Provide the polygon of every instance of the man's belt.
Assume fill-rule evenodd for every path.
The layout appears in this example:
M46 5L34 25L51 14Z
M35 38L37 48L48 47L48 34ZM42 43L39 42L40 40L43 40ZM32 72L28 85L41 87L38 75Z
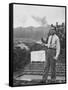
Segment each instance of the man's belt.
M48 48L49 49L57 50L55 49L57 48L50 48L52 47Z

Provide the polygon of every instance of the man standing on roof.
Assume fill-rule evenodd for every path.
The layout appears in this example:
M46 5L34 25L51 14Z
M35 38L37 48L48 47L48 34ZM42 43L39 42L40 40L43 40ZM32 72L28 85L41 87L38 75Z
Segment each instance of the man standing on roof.
M45 46L47 46L47 49L46 58L47 56L46 60L47 58L46 66L44 70L43 79L42 81L43 83L46 82L48 74L50 68L51 66L51 82L53 82L54 83L56 79L56 60L58 59L60 52L60 42L59 38L56 34L55 28L52 27L50 31L50 35L49 35L47 44L44 43Z

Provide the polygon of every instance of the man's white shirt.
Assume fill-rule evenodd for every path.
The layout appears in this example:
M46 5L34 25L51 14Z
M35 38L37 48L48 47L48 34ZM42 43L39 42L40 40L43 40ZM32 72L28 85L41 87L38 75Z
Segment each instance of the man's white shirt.
M54 35L50 35L48 39L48 45L47 43L48 48L55 48L56 50L56 57L58 57L60 53L60 42L59 38L55 33ZM51 41L52 38L52 43ZM50 44L50 42L51 42L51 43Z

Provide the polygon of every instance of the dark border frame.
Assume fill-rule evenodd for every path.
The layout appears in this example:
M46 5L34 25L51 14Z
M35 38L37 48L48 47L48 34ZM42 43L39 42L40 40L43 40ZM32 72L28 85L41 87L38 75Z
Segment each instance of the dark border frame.
M40 4L36 4L22 3L17 3L13 2L15 3L9 3L9 86L14 87L22 86L24 85L13 86L13 5L16 5L14 4L19 5L26 5L39 6L43 6L56 7L61 7L65 8L65 32L67 29L67 20L66 22L67 16L67 7L66 6L58 5L48 5ZM40 84L26 85L23 86L30 86L43 85L50 85L61 84L65 84L67 81L66 82L67 78L66 80L67 75L66 70L67 72L66 65L67 67L66 56L66 31L65 33L65 83L60 83L46 84Z

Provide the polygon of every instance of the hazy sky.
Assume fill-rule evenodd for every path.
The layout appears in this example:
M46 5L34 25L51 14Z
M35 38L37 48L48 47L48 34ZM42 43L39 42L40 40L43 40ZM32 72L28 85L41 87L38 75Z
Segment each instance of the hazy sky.
M43 25L44 22L44 26L48 24L54 24L54 26L57 21L60 25L62 22L65 22L65 8L63 7L54 7L42 6L38 6L24 5L14 5L14 18L13 16L14 24L14 28L17 27L21 26L24 27L32 26L39 27L37 26Z

